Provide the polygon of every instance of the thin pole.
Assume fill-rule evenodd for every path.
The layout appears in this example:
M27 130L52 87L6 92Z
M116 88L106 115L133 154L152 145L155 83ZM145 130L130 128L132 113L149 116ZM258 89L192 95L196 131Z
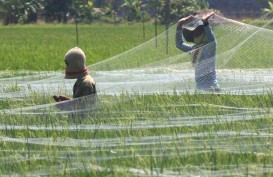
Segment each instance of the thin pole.
M170 8L170 0L165 0L165 20L166 36L166 54L168 54L169 42L169 33L168 29L169 31L168 27L169 28Z
M78 48L79 43L78 34L78 23L77 18L76 5L75 0L73 0L74 7L75 19L75 24L76 30L75 28L76 32L76 45Z
M143 31L143 38L145 41L145 28L144 15L144 11L142 11L142 17Z
M156 0L155 3L155 18L154 16L155 20L154 18L155 24L155 43L156 49L158 45L157 38L158 33L157 30L157 8L158 0Z
M78 28L77 15L75 17L76 31L76 46L78 47L79 42L78 35Z

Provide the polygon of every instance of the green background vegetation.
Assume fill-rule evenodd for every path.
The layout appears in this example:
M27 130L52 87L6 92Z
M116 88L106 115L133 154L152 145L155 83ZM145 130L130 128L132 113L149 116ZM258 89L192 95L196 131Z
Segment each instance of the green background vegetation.
M139 95L102 96L99 101L99 109L89 114L83 118L77 114L72 117L65 115L48 114L34 115L18 115L0 114L0 125L4 126L0 131L0 137L4 139L0 140L0 175L15 175L30 176L41 173L47 173L51 176L137 176L137 174L129 172L128 168L144 169L146 175L151 175L154 169L159 174L171 169L183 175L183 170L198 174L199 169L207 170L213 173L226 170L227 175L238 168L241 176L272 176L272 122L272 92L263 95L195 94L186 94L179 95L174 91L173 95L155 94L147 96ZM63 59L65 52L76 45L75 25L53 24L42 24L40 25L21 25L0 26L0 56L1 60L0 71L7 70L11 72L20 70L35 71L63 71L64 66ZM110 24L79 24L79 45L85 52L87 56L87 64L91 65L126 51L154 37L154 23L146 23L145 40L143 37L142 24L124 24L116 25ZM271 48L266 48L262 52L261 60L257 60L251 47L258 43L265 42L265 39L254 39L243 47L244 53L236 53L234 59L224 67L252 68L256 66L260 68L271 68L273 62L265 63L265 56L272 58L273 54ZM50 95L33 93L26 99L0 99L0 110L19 108L45 104L54 102ZM31 138L35 139L43 138L48 141L57 143L67 140L86 140L102 142L102 144L88 144L88 146L65 146L38 144L31 143ZM7 88L2 89L0 93L10 93L21 90L15 82ZM97 126L97 129L67 129L72 125L78 126L91 125ZM141 139L147 137L158 137L154 144L142 144ZM102 140L110 140L117 137L119 143L113 148ZM168 127L168 121L170 125L175 117L183 126ZM134 122L143 121L143 128L133 129ZM145 128L146 125L154 125L158 123L166 126L154 128ZM111 130L102 129L98 127L110 124L114 126ZM238 116L242 120L225 119L225 116ZM220 28L215 30L216 34L220 36L226 32ZM20 142L4 141L6 137L24 141ZM132 138L131 142L136 144L126 145L125 138ZM42 130L29 128L32 126L49 127ZM180 134L189 135L193 134L198 136L179 138ZM22 129L13 129L10 125L27 127ZM165 26L159 25L159 33L165 31ZM119 125L125 125L127 129L119 129ZM222 132L232 133L229 135L221 136ZM184 121L187 121L193 125L183 125ZM166 142L165 136L169 136L172 138ZM170 56L180 51L171 51ZM241 59L248 55L247 62ZM250 134L246 136L240 135L246 132ZM102 167L101 171L93 166ZM201 120L204 124L195 123ZM58 125L64 128L58 130ZM253 118L248 120L244 116ZM225 52L219 49L219 53ZM219 48L225 50L224 46Z
M61 70L65 67L63 62L64 56L68 49L76 46L76 36L75 25L52 25L31 25L17 26L19 25L3 27L5 26L0 26L0 38L2 39L0 53L1 62L6 63L0 66L0 70L16 70L20 69L41 71L48 70ZM117 26L109 25L79 25L79 46L85 51L87 58L87 64L90 65L103 60L119 54L145 42L145 41L154 37L154 26L151 24L146 25L145 36L145 40L143 36L142 24L125 24ZM159 33L164 30L164 26L159 26Z

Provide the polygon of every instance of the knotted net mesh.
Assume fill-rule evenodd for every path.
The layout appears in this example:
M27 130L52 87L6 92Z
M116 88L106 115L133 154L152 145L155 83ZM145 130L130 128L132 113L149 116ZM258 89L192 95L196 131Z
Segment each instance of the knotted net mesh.
M24 131L41 132L25 138L18 136L1 136L1 143L15 143L24 144L26 148L14 150L0 150L7 156L0 161L7 165L15 161L40 161L45 162L51 158L59 164L49 163L46 167L28 170L29 175L50 175L52 170L56 173L62 173L66 170L75 171L79 170L108 171L107 162L119 159L128 163L128 166L120 164L112 168L117 171L122 169L126 172L138 176L144 176L148 174L176 175L226 176L237 176L245 174L262 174L273 171L273 167L269 165L245 163L236 163L232 160L221 165L204 163L200 165L189 164L184 166L180 165L171 165L173 161L179 161L190 156L198 159L200 155L209 154L209 158L216 157L218 152L234 155L241 155L248 152L265 155L273 152L270 148L272 133L272 128L266 124L262 124L263 120L273 115L270 109L228 106L204 103L195 103L190 100L179 100L178 95L188 94L249 95L261 95L270 93L273 85L273 52L272 48L273 38L273 32L270 28L273 22L272 14L270 13L256 20L265 22L258 27L222 17L217 15L210 18L209 22L217 40L216 57L216 75L221 91L216 93L196 89L195 76L195 68L191 65L192 57L189 52L182 52L175 46L176 25L154 38L138 46L118 55L92 65L88 66L97 85L97 97L89 96L68 101L56 103L35 104L35 97L47 100L53 93L67 95L71 95L73 85L76 80L66 80L63 73L55 72L43 72L28 74L22 73L22 76L0 79L1 86L0 91L0 100L9 100L21 102L23 106L1 110L2 119L0 130L8 132ZM228 129L210 129L205 127L220 125L241 125L243 121L245 125L236 130ZM130 163L135 161L131 159L153 162L150 168L144 165L130 167ZM244 121L260 121L258 127L248 123ZM40 149L28 151L29 145L42 147ZM64 135L64 137L55 135L54 131ZM155 95L155 98L143 96ZM57 156L54 147L58 148ZM160 168L165 165L164 171ZM130 96L138 96L138 99ZM142 133L146 136L137 135Z

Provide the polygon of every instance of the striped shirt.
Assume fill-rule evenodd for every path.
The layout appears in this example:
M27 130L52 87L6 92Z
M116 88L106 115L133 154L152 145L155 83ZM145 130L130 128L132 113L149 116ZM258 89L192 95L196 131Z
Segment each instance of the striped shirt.
M193 59L192 60L194 64L195 62L195 77L197 81L199 77L200 78L209 75L210 75L210 79L207 82L206 86L203 87L209 87L214 85L217 84L216 75L216 48L217 44L216 39L213 32L211 28L208 24L205 24L204 29L205 27L205 32L204 41L202 45L192 44L192 45L184 43L182 36L182 28L178 26L176 32L176 47L182 51L184 52L188 52L192 55Z

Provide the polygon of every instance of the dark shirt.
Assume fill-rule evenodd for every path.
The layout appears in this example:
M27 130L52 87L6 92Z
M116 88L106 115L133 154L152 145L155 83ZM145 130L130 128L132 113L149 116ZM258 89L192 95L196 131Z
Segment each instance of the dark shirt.
M74 85L73 90L73 98L77 98L89 95L96 94L96 87L95 82L92 77L88 74L87 73L84 77L80 78L79 77Z

